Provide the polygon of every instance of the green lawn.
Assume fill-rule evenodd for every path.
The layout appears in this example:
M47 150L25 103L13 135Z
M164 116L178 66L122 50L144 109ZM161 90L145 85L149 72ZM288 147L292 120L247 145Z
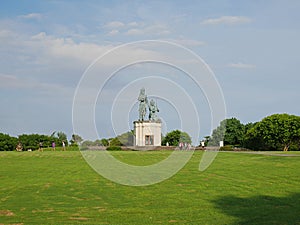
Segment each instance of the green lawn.
M294 153L299 156L284 157L280 156L222 152L218 154L212 165L204 172L198 172L199 163L203 152L196 152L186 166L173 177L159 184L143 187L133 187L120 185L107 180L96 173L88 165L78 151L46 151L42 152L0 152L0 224L250 224L300 224L300 154ZM142 152L111 152L115 157L135 165L148 164L159 161L167 157L171 153L162 151Z

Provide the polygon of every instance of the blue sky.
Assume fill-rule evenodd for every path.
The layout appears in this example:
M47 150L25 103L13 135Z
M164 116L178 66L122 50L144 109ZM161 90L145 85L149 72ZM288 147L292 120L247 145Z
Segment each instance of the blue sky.
M16 135L24 133L39 133L50 134L54 131L64 131L70 136L72 132L72 104L76 88L85 70L96 58L120 44L150 39L170 41L181 45L195 52L207 63L214 73L223 91L228 117L236 117L244 123L258 121L268 115L275 113L287 113L299 115L300 107L298 103L300 96L298 89L300 82L299 70L300 34L300 1L291 1L187 1L33 1L2 1L0 9L0 88L1 100L0 121L0 132ZM168 77L172 70L157 66L155 72L145 65L140 69L134 67L119 73L112 81L106 84L104 89L114 97L132 79L139 79L139 74L161 73ZM184 76L174 70L180 86L194 98L194 102L202 120L199 137L192 136L195 144L203 137L211 133L209 110L204 109L205 98L192 88L190 90ZM97 129L100 137L114 136L114 132L111 128L110 108L111 104L106 105L99 100L96 109L96 119ZM161 100L156 96L162 108L160 114L165 122L165 132L180 127L174 107L166 101ZM137 106L136 102L126 102L132 107L123 120L135 120ZM136 85L137 90L132 90L131 94L137 96L139 91ZM155 96L149 85L146 91ZM122 61L121 55L116 61ZM116 117L123 117L120 113Z

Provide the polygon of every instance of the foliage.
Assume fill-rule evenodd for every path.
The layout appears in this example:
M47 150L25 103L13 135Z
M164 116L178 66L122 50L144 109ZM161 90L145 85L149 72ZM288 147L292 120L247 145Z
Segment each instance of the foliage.
M170 146L178 146L180 142L184 143L188 143L191 144L191 137L185 132L179 130L175 130L166 134L162 141L162 145L166 145L167 141L168 142Z
M81 147L94 146L94 142L89 140L86 140L82 142ZM71 145L72 145L72 144L71 143Z
M7 134L0 133L0 151L10 151L15 150L16 147L18 142L17 138L13 137L12 137Z
M213 131L209 144L212 145L219 145L219 142L223 140L224 141L224 145L231 145L242 146L244 141L245 135L245 127L239 120L235 118L230 118L232 119L226 119L222 121L221 122L219 126Z
M76 134L72 134L72 137L70 141L71 145L80 145L80 144L83 140L84 139L80 136Z
M110 145L109 144L109 143L108 139L103 138L103 139L100 140L101 145L106 146Z
M89 141L91 140L86 140L82 142L81 147L96 146L107 146L109 145L109 141L106 139L100 139L102 140Z
M207 146L209 142L211 137L209 136L205 136L203 140L200 141L199 146L201 146L201 142L204 141L204 146Z
M30 149L35 150L39 149L39 147L44 147L42 148L50 147L52 142L55 141L55 142L59 142L59 140L57 138L45 135L35 134L23 134L18 136L18 140L23 146L24 150L26 150Z
M220 141L223 141L224 139L224 137L226 129L226 120L222 120L224 121L221 121L219 126L215 129L214 129L210 138L209 141L208 145L218 146Z
M122 150L120 146L110 146L105 149L108 151L118 151Z
M62 132L53 132L50 136L42 134L22 134L17 137L19 138L12 137L6 134L4 134L0 133L0 151L10 151L15 150L18 143L20 143L25 151L30 149L32 150L36 150L40 148L40 147L45 148L51 147L53 142L55 142L56 146L57 147L62 146L62 140L66 142L65 143L67 146L66 135Z
M281 150L288 151L291 146L294 149L298 147L299 150L300 136L300 117L298 116L286 114L275 114L265 118L260 122L256 123L247 133L246 147L255 149L274 150Z
M65 142L66 147L68 145L67 136L64 132L57 132L56 134L58 139L60 143Z
M62 142L64 142L66 146L68 146L67 135L63 132L56 132L56 131L52 133L50 137L51 137L52 141L54 141L57 145L58 146L62 146Z
M110 142L110 146L133 146L134 144L134 136L133 131L129 131L127 132L122 134L117 136L118 137L113 138Z
M114 137L116 138L112 138L109 143L110 146L122 146L123 145L121 141L120 141L118 137Z

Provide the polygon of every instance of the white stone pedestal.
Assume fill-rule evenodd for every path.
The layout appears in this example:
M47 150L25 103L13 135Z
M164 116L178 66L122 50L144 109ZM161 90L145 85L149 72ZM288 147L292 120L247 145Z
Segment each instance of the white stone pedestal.
M134 121L135 141L135 146L161 146L161 122L141 121Z

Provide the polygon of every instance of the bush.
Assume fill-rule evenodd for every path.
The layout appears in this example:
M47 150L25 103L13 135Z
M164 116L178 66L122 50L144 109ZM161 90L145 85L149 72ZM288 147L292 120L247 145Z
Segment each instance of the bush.
M106 150L109 151L118 151L122 150L120 146L109 146L111 147L107 147Z
M86 146L81 146L80 149L82 151L88 150L90 149Z
M11 151L15 150L17 143L18 143L17 138L13 137L11 137L7 134L0 133L0 151Z

